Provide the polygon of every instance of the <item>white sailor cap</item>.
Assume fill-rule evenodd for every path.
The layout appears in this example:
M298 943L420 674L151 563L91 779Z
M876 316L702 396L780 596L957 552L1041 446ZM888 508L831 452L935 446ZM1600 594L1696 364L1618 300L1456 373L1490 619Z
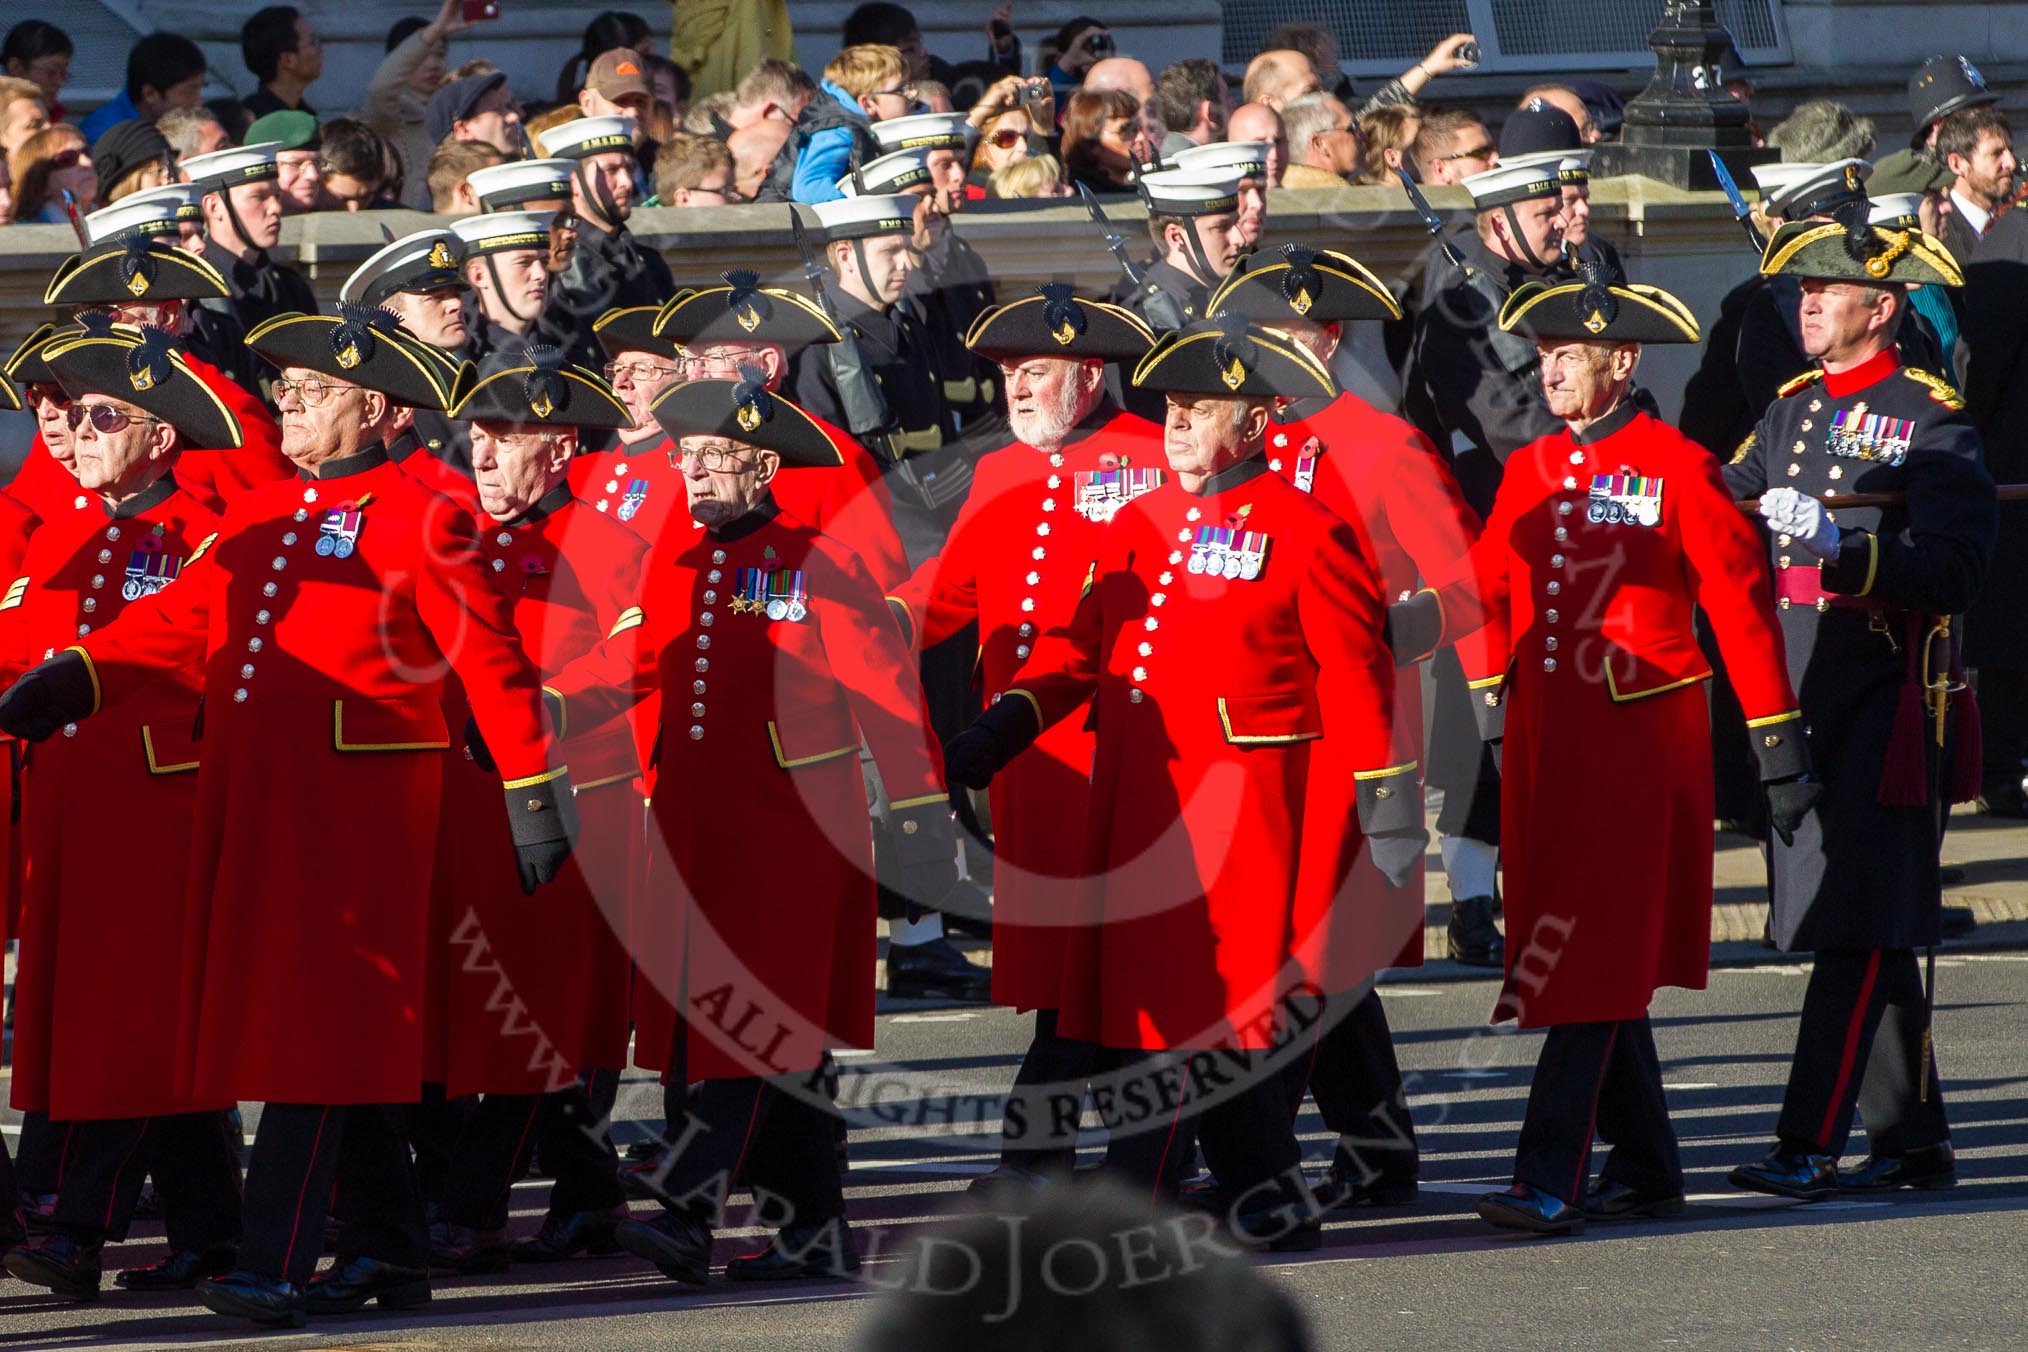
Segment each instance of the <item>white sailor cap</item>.
M512 211L479 214L458 219L451 224L450 231L463 245L468 259L508 251L549 248L551 226L557 214L553 211Z
M195 183L177 183L128 195L117 202L87 214L82 220L88 243L94 245L130 234L154 236L177 234L180 222L201 220L201 201L204 189Z
M1465 178L1461 183L1472 196L1475 208L1481 210L1543 197L1560 196L1559 155L1556 162L1545 161L1533 164L1502 164L1494 168Z
M827 240L852 240L913 231L914 212L920 197L906 195L863 195L814 204L811 208Z
M872 134L883 151L908 150L966 150L978 134L963 113L917 114L875 123L871 127Z
M1136 183L1150 214L1191 217L1212 215L1237 210L1239 186L1246 175L1233 167L1200 167L1157 170L1142 174Z
M1925 194L1919 193L1886 194L1872 198L1868 219L1869 224L1891 229L1920 229L1920 206Z
M1228 169L1243 177L1262 177L1266 174L1270 144L1264 141L1216 142L1181 149L1167 158L1166 167L1170 169Z
M541 144L549 156L573 160L581 160L597 154L619 150L633 153L635 120L631 115L604 115L575 119L540 133Z
M837 182L836 188L845 196L876 195L894 195L929 184L931 176L928 166L929 149L917 147L885 154L851 171Z
M1865 182L1872 174L1872 165L1864 159L1849 158L1833 162L1795 166L1801 171L1771 191L1765 189L1768 211L1792 220L1828 214L1848 202L1866 199Z
M1545 167L1554 169L1561 184L1570 185L1588 184L1590 180L1589 168L1594 151L1590 149L1574 150L1559 149L1534 152L1525 155L1501 156L1500 168L1533 167Z
M237 184L278 177L277 154L284 147L281 141L267 141L180 159L177 166L190 182L201 185L207 192L228 188Z
M572 160L551 158L510 162L473 170L466 179L474 196L486 211L494 212L518 208L531 201L569 200L571 193L570 183L575 167Z
M340 302L374 305L399 292L428 293L465 285L461 268L466 255L465 242L452 231L432 228L419 231L392 241L365 260L343 283L339 296Z

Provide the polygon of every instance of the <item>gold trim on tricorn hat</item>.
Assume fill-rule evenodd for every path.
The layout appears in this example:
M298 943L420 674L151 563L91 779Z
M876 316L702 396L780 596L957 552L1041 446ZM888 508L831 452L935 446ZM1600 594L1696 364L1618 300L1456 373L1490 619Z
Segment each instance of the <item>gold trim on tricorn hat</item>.
M174 336L155 327L115 325L78 330L76 336L49 343L44 359L59 384L74 400L86 394L99 394L132 404L176 428L183 448L230 449L242 446L242 428L230 406L188 366Z
M784 467L838 467L844 458L823 428L795 403L767 390L761 369L748 364L739 380L699 380L673 385L656 399L649 410L671 439L680 442L683 437L718 436L732 442L777 453Z
M682 346L705 346L717 343L771 343L792 351L807 346L837 342L842 336L817 305L790 289L760 286L757 272L735 268L722 274L725 285L683 290L664 304L654 321L656 335Z
M528 343L489 354L481 363L469 389L449 411L458 420L622 429L634 426L634 417L599 374L569 363L562 350L545 344Z
M1782 226L1769 241L1760 268L1762 275L1784 275L1834 281L1852 281L1870 285L1911 284L1963 287L1963 271L1943 242L1919 230L1885 228L1868 223L1865 203L1851 203L1832 221L1801 221Z
M230 297L230 289L222 275L208 261L180 247L160 243L151 235L133 234L94 247L62 264L51 278L42 302L67 307Z
M1016 359L1042 356L1122 362L1139 361L1154 343L1155 334L1138 316L1118 305L1079 298L1067 283L1047 283L1035 293L982 312L965 336L965 345L976 354L991 359Z
M1301 319L1320 324L1368 319L1400 319L1401 310L1383 283L1370 270L1343 252L1317 249L1303 243L1289 243L1274 252L1256 253L1240 260L1206 305L1210 313L1233 310L1258 323L1272 325L1277 319Z
M399 405L445 411L455 396L460 368L465 365L411 335L391 312L375 307L341 303L338 315L286 313L263 322L247 335L247 346L279 369L298 367L320 372L385 395Z
M1695 318L1683 302L1659 288L1628 282L1602 260L1587 258L1579 263L1579 280L1555 282L1531 280L1516 289L1503 306L1498 319L1500 329L1537 339L1643 344L1700 342L1701 334Z
M1163 392L1291 398L1335 398L1339 390L1326 368L1305 348L1275 337L1250 324L1238 313L1226 312L1163 335L1136 368L1131 382L1137 387Z

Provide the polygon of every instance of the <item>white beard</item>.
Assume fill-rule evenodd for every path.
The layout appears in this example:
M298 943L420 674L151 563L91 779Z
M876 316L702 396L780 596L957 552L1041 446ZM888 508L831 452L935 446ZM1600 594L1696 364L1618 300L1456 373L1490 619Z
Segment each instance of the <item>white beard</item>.
M1025 443L1046 451L1055 451L1078 421L1080 392L1075 381L1065 381L1053 403L1027 414L1009 411L1009 425L1015 437Z

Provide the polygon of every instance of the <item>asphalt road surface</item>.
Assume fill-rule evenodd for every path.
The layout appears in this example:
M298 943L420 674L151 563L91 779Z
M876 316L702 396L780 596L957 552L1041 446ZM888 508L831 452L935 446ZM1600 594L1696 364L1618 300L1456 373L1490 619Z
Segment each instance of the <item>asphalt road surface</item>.
M1553 1241L1505 1238L1470 1212L1476 1193L1503 1185L1538 1037L1484 1028L1495 987L1488 981L1396 980L1383 987L1425 1152L1420 1207L1333 1220L1320 1253L1254 1261L1304 1309L1320 1348L1693 1349L2022 1348L2028 1336L2028 952L1955 953L1939 961L1939 1046L1963 1180L1954 1192L1800 1205L1733 1192L1723 1173L1765 1149L1777 1109L1806 968L1768 964L1715 970L1708 993L1665 992L1655 1007L1657 1037L1689 1176L1690 1214ZM863 1286L816 1282L764 1288L680 1289L632 1259L616 1257L485 1278L441 1279L424 1314L314 1322L307 1333L257 1336L185 1299L132 1296L110 1285L97 1306L69 1306L0 1276L0 1349L57 1347L642 1348L828 1352L848 1345L874 1294ZM877 1051L846 1061L866 1075L853 1123L848 1193L869 1276L893 1273L895 1243L952 1205L965 1180L991 1166L996 1105L1027 1034L1027 1019L993 1008L892 1012L881 1017ZM646 1131L660 1115L658 1091L638 1076L625 1086L615 1134ZM159 1225L142 1225L131 1242L108 1252L108 1269L160 1256ZM538 1224L546 1183L516 1189L514 1229ZM1320 1167L1331 1144L1309 1112L1305 1150ZM756 1246L722 1236L717 1260Z

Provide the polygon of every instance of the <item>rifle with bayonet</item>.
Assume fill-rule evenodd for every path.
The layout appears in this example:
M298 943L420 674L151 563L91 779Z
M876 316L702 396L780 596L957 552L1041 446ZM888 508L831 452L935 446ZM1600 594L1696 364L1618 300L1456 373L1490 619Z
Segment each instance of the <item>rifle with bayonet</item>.
M1448 236L1444 220L1434 211L1405 167L1397 166L1396 172L1412 206L1446 258L1453 266L1463 270L1466 266L1465 258Z
M1707 151L1716 177L1730 204L1736 219L1744 228L1756 254L1764 254L1767 242L1753 221L1751 209L1729 171L1716 151Z
M893 418L884 398L867 371L854 332L842 318L826 286L824 273L813 254L799 210L791 206L792 237L801 257L805 278L818 305L841 337L839 342L824 346L847 430L864 444L877 437L879 446L887 448L889 458L900 458L890 435Z
M1090 218L1098 228L1101 238L1113 256L1128 282L1131 294L1141 297L1143 311L1151 326L1159 331L1179 329L1185 324L1185 319L1174 299L1158 289L1147 290L1143 273L1133 262L1125 246L1124 238L1114 228L1088 187L1080 182L1078 192Z

